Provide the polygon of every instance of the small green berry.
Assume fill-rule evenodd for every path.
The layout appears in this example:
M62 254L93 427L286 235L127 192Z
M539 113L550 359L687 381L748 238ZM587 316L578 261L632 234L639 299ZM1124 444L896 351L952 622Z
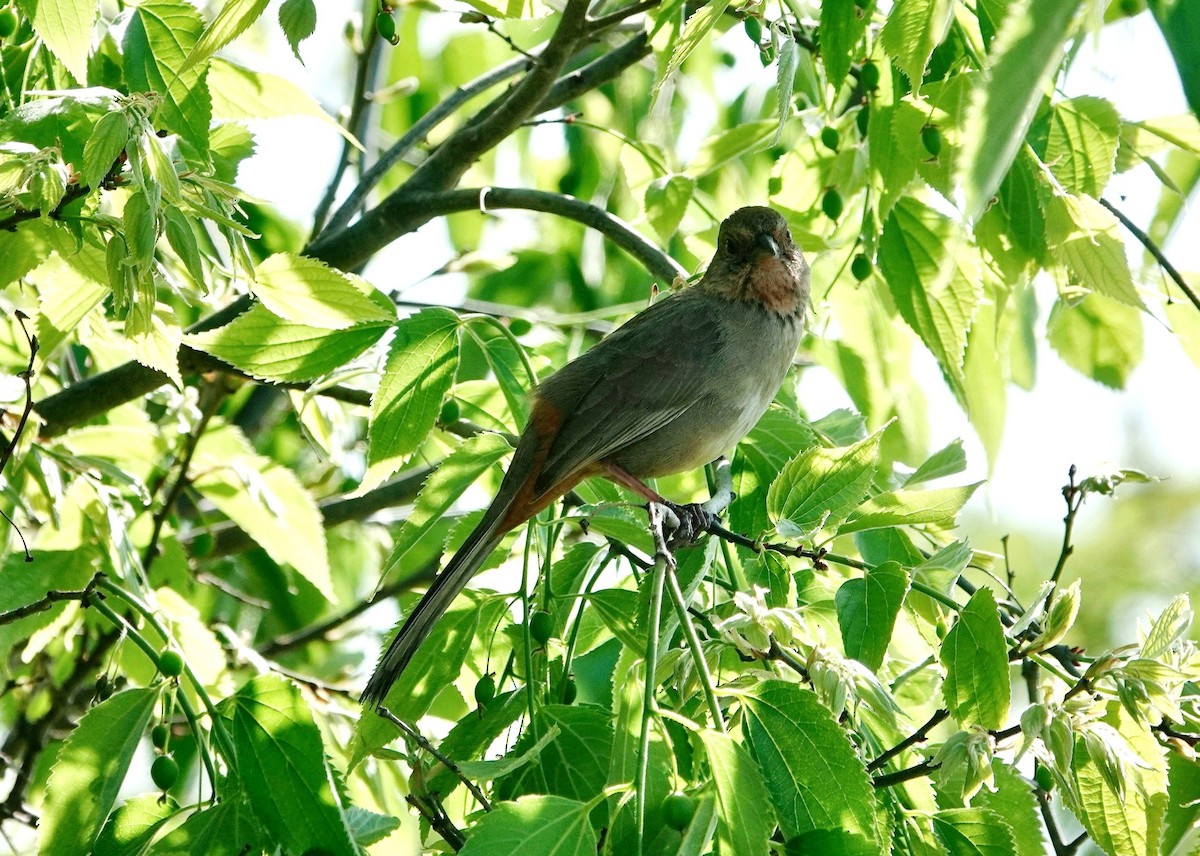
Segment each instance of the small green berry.
M380 11L376 16L375 25L376 31L380 37L395 45L399 40L396 34L396 27L395 20L389 12Z
M863 104L861 108L857 113L855 119L857 128L861 137L866 137L868 133L869 123L869 108L867 104Z
M748 38L757 45L761 44L763 31L761 20L756 17L750 16L745 18L743 24L744 30Z
M496 691L496 685L493 674L489 673L482 676L477 682L474 689L474 697L477 704L480 708L485 707L494 700Z
M821 130L820 138L823 145L827 148L833 151L837 151L840 141L840 135L837 129L831 126L826 126Z
M881 77L879 68L874 62L868 61L863 63L860 69L860 81L863 87L868 91L873 91L878 87Z
M459 420L461 414L458 402L452 399L448 399L443 405L439 414L438 422L442 424L451 424Z
M19 17L17 12L11 5L0 8L0 39L6 39L11 37L16 31L19 25Z
M179 676L183 673L184 663L183 658L177 651L166 649L159 653L159 661L158 665L160 673L169 678L174 678Z
M866 279L872 273L872 264L870 259L864 254L860 253L854 257L851 263L851 272L855 279L860 282Z
M1035 765L1034 777L1037 784L1040 789L1045 792L1051 792L1054 788L1054 779L1050 770L1040 762Z
M544 646L553 636L555 631L553 617L547 611L537 611L530 617L529 624L530 635L536 644Z
M562 695L563 703L569 705L573 704L577 697L578 692L576 683L573 678L568 677L564 685Z
M151 730L151 741L155 748L162 750L166 748L169 736L169 728L164 724L158 724Z
M532 328L532 323L526 319L522 318L513 318L509 324L509 330L515 336L520 337L529 333Z
M935 158L939 155L942 149L943 140L941 132L936 126L931 125L927 125L921 129L921 137L922 143L927 152Z
M695 803L693 799L682 793L677 792L668 795L664 800L662 807L662 811L665 824L671 829L682 832L688 827L695 813Z
M177 762L168 755L162 755L154 760L151 770L151 776L154 783L160 790L166 791L172 787L178 779L179 769Z
M844 203L840 193L835 189L829 189L824 195L822 199L821 206L824 213L832 220L838 220L843 212L844 208Z

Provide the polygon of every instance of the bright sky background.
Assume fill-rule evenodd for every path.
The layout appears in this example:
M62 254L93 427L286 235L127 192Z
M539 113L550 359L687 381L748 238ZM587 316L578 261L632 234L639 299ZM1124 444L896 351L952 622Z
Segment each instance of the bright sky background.
M973 498L971 508L1006 525L1058 527L1062 512L1060 488L1072 462L1086 475L1118 466L1136 466L1158 476L1190 481L1200 476L1200 373L1162 322L1146 319L1145 359L1130 378L1127 391L1117 393L1077 375L1041 341L1036 388L1031 393L1009 387L1007 425L1001 454L988 485ZM1105 28L1084 46L1065 84L1065 95L1096 95L1112 100L1123 118L1135 120L1177 114L1186 110L1175 67L1150 14L1144 13ZM306 212L314 209L328 166L334 163L341 139L312 121L280 121L257 123L258 154L242 167L242 186L285 211ZM325 25L301 49L310 67L298 65L275 28L269 33L272 71L291 77L328 105L341 104L347 56L339 26ZM967 443L970 480L988 478L985 455L964 415L951 398L931 357L919 348L913 366L930 401L931 450L962 436ZM378 286L391 289L417 280L442 265L450 255L436 223L380 252L365 273ZM1105 194L1137 223L1148 224L1159 195L1159 184L1146 166L1114 177ZM1165 250L1179 270L1200 271L1200 240L1200 217L1193 206ZM801 388L806 407L815 415L848 403L843 392L818 372L808 372ZM441 278L405 292L414 299L454 301L463 295L464 281ZM343 14L342 4L323 0L317 4L323 22ZM1043 321L1054 296L1049 288L1039 294ZM726 45L733 50L747 43L737 32ZM522 215L506 215L523 228L528 228ZM1148 281L1157 288L1157 272ZM756 58L747 68L760 69Z

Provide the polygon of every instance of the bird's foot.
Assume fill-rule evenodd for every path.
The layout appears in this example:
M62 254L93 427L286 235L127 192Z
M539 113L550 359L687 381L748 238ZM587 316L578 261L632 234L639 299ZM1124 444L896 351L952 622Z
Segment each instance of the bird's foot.
M712 530L713 527L720 525L720 519L718 515L710 511L701 503L692 503L684 505L677 505L673 503L665 503L674 515L678 523L670 533L667 543L671 549L691 546L699 540L700 536Z

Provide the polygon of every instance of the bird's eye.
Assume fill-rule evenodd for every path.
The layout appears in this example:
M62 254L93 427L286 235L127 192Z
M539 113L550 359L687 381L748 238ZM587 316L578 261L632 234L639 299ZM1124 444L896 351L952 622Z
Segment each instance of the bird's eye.
M722 242L722 247L721 247L726 254L734 255L738 255L738 243L733 237L727 236Z

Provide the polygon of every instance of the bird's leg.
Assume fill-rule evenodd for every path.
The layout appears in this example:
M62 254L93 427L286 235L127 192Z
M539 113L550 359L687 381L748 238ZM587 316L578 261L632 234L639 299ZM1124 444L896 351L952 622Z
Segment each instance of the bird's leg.
M704 534L720 523L719 513L727 507L733 497L729 462L723 457L716 462L717 476L717 485L712 498L708 502L680 505L667 500L624 469L611 462L602 462L601 474L613 481L628 488L652 503L665 507L671 511L674 521L669 517L662 521L672 530L667 544L672 548L691 546ZM676 520L678 525L671 526Z

